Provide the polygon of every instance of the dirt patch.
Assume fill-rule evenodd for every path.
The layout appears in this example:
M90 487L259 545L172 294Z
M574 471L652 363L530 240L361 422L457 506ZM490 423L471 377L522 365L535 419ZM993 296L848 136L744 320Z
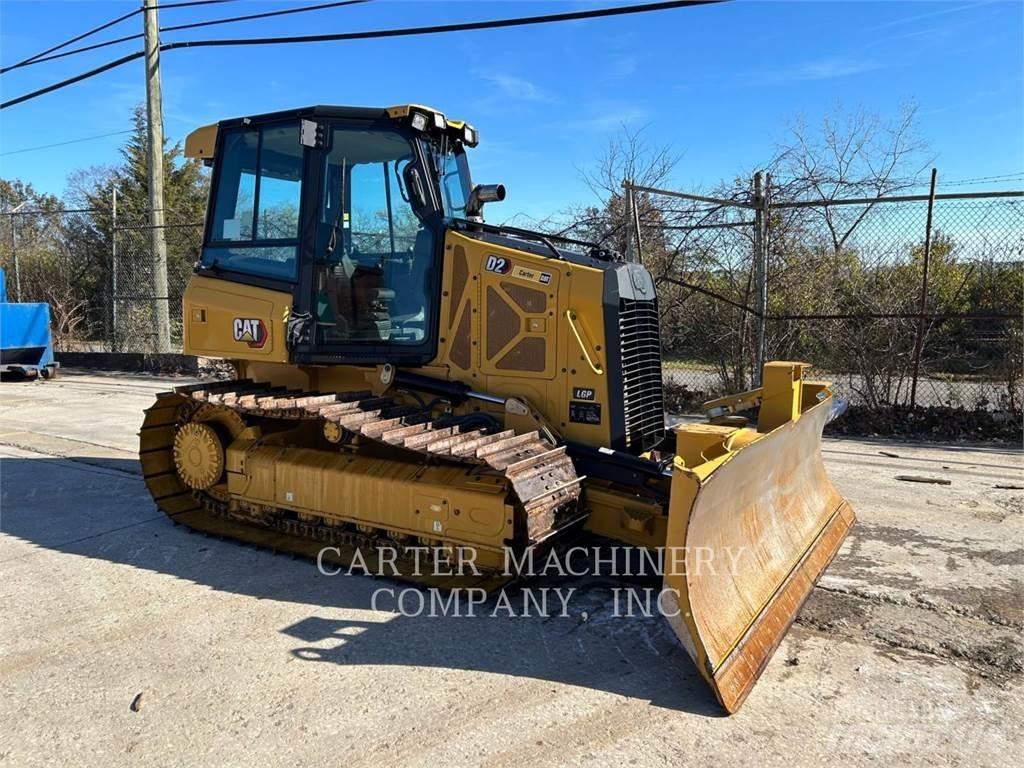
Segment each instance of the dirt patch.
M855 641L868 641L882 657L892 658L894 654L904 660L914 659L918 663L954 663L980 677L1003 683L1019 678L1024 671L1024 651L1017 630L992 624L972 616L941 611L937 605L925 602L899 601L822 588L815 589L797 617L796 623L814 632Z
M1005 497L995 499L995 503L1005 510L1008 514L1015 515L1020 515L1024 514L1024 494L1014 494Z
M848 554L833 563L830 567L829 573L842 576L849 576L870 581L873 585L890 587L896 589L910 591L921 588L921 581L913 576L905 574L884 573L880 570L889 566L863 555Z
M873 638L891 648L915 651L962 664L985 677L1006 682L1017 677L1024 671L1024 654L1018 639L1006 636L989 639L979 639L955 626L915 626L883 627L872 628L871 634Z
M865 538L877 540L896 547L911 548L917 546L935 549L967 559L977 559L996 566L1024 566L1024 549L1003 550L995 549L977 549L975 540L965 539L958 541L923 534L919 531L891 526L871 526L860 524L858 528L858 534Z
M1018 580L1011 580L1008 587L998 588L965 587L936 590L928 590L927 595L936 597L948 604L953 612L978 618L999 625L1024 629L1024 585Z
M862 627L866 622L870 609L870 603L851 594L844 594L815 589L804 604L797 619L797 623L824 632L833 632L850 627Z
M1024 659L1020 642L1012 638L1001 638L989 644L977 646L975 650L975 659L996 668L1019 674L1024 672Z

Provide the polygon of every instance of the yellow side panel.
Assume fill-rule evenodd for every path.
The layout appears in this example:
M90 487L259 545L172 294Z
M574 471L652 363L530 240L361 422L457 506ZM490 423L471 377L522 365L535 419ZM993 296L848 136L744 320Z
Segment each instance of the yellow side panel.
M184 352L188 354L237 359L261 360L267 362L287 362L288 356L285 341L285 331L292 300L292 295L237 283L194 275L187 286L183 300L184 340Z
M485 270L481 275L481 292L480 369L485 375L497 377L512 375L527 378L552 379L556 376L557 328L556 316L557 294L560 277L558 271L516 264L504 275ZM538 281L545 278L547 282L543 284Z
M446 368L450 377L492 395L524 397L567 438L594 446L608 445L610 437L610 409L606 368L603 308L604 271L485 242L449 230L446 236L438 357L431 365ZM575 390L593 391L591 402L602 405L599 423L581 423L570 418L570 404ZM571 309L581 341L572 333L566 315ZM585 356L581 344L588 348Z

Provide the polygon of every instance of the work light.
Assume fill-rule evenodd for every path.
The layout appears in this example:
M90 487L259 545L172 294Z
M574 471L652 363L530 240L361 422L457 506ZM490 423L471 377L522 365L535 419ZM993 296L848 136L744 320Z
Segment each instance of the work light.
M427 128L427 117L425 114L418 112L413 112L411 120L411 124L414 130L423 131Z

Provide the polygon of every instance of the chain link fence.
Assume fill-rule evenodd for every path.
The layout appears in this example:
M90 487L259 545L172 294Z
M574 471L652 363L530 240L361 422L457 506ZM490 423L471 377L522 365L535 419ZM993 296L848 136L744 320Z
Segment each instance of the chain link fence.
M181 299L200 250L203 224L169 209L165 214L164 236L167 255L168 295L156 296L149 212L118 212L114 204L106 208L11 212L0 214L0 267L6 269L9 301L44 302L50 304L55 347L60 351L157 352L156 311L160 303L167 302L171 321L171 351L181 351L182 337Z
M813 362L816 376L834 381L839 394L871 409L918 405L1021 413L1022 404L1022 298L1024 294L1024 193L979 193L804 202L773 199L770 184L761 196L754 191L731 200L626 185L638 214L633 225L644 259L660 288L666 378L683 389L683 408L722 393L756 385L761 359L787 359Z
M0 268L5 269L8 301L45 302L50 305L53 338L57 349L66 349L86 340L102 341L109 330L104 306L110 303L110 295L103 283L103 276L110 272L110 254L98 246L103 236L97 229L93 209L68 210L21 210L0 215Z
M809 244L829 270L811 285L816 289L794 307L785 283L779 286L780 300L769 303L769 355L814 360L855 401L875 408L891 405L930 405L1020 411L1022 266L1024 259L1024 197L935 199L929 216L929 201L897 201L839 206L833 209L814 207L784 209L779 228L784 238L789 222L800 241ZM800 286L805 269L791 265L790 274L778 276ZM769 256L769 297L776 292Z
M773 199L770 183L763 191L721 199L627 185L636 215L629 218L645 262L659 286L666 381L676 384L674 410L689 410L715 395L756 386L761 359L789 359L813 362L816 376L833 380L839 393L871 409L917 404L1021 413L1024 274L1024 193L967 194L802 202ZM155 295L149 212L117 212L109 208L0 213L0 265L6 269L9 299L50 303L56 347L66 351L156 352L156 310L160 302L169 302L172 350L181 351L181 298L201 246L202 224L168 210L163 230L167 246L168 296Z
M167 297L157 296L155 291L153 251L151 241L152 229L148 221L148 214L119 216L114 231L114 269L112 275L113 302L111 307L113 332L110 339L114 351L149 352L158 350L156 314L160 303L167 302L170 319L170 341L172 351L180 352L182 348L182 297L199 255L202 239L202 223L187 220L171 211L167 211L163 231L167 254Z

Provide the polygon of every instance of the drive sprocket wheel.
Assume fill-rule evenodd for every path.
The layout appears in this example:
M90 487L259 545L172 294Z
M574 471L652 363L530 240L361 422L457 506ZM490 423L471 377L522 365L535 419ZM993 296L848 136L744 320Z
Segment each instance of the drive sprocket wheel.
M225 460L224 450L216 431L208 423L191 422L183 425L177 430L174 439L173 452L174 462L178 475L186 485L194 490L206 490L216 484L224 472Z

